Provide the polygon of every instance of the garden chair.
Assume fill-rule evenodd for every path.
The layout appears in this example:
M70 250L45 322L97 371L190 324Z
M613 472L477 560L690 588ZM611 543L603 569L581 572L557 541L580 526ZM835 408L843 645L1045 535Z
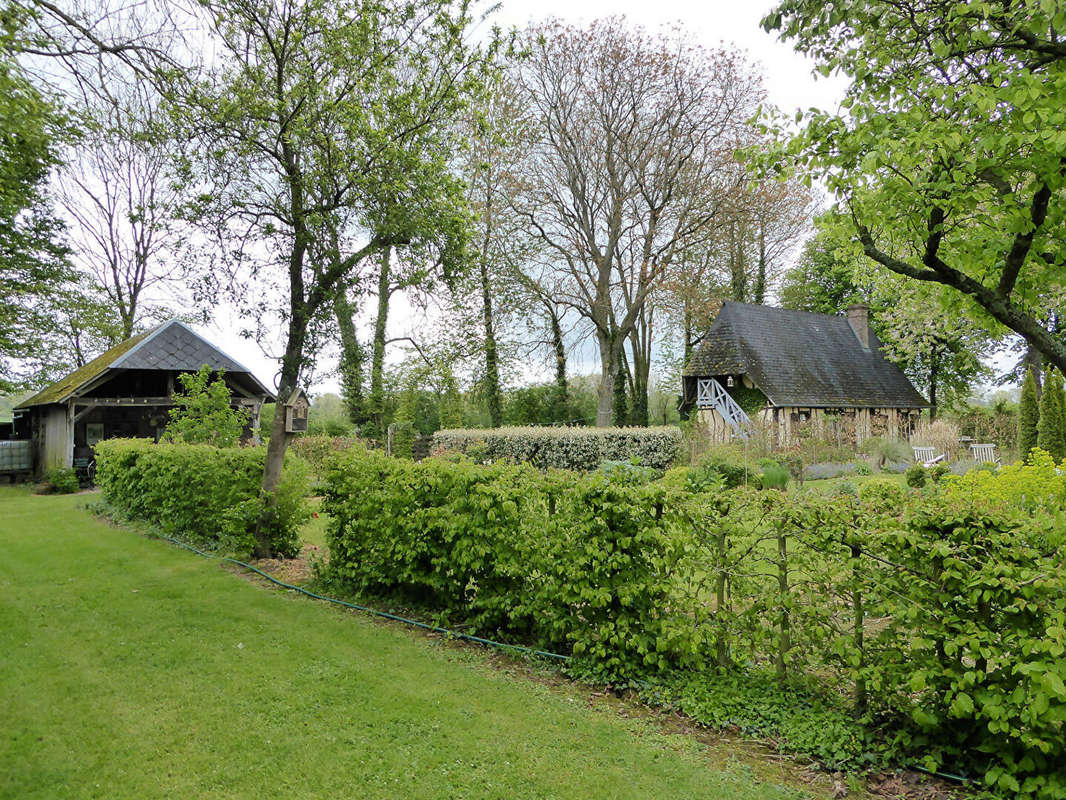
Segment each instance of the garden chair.
M927 468L938 463L947 457L943 454L937 455L934 447L926 446L914 446L912 448L914 455L914 461Z
M974 460L980 464L988 463L1001 464L1000 458L996 452L996 445L991 443L979 443L969 445Z

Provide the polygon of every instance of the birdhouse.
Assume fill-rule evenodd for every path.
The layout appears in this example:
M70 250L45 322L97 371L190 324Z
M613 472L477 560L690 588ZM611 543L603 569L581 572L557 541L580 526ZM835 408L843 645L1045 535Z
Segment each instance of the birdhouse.
M308 414L310 406L310 401L305 391L298 387L283 405L285 417L285 432L290 433L306 432L308 425Z

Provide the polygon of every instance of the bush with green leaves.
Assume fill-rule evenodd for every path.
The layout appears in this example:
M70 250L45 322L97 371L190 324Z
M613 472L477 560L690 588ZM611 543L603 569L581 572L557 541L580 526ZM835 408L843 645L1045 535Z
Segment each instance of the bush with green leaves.
M915 488L921 488L926 485L927 477L927 470L922 464L913 464L907 470L905 474L905 480L908 486Z
M97 482L108 505L122 515L151 523L166 533L244 556L254 550L254 529L261 519L266 520L269 546L274 554L291 558L300 552L299 527L309 517L307 467L299 458L288 459L275 502L268 502L260 492L266 448L220 448L204 445L154 443L141 439L112 439L97 444Z
M77 492L80 488L80 483L77 475L74 469L70 468L53 468L48 470L45 476L45 484L49 492L59 494L68 494Z
M466 454L470 448L476 448L486 461L506 460L529 464L541 469L555 468L585 471L596 470L604 461L637 461L640 465L660 470L670 467L678 457L682 439L681 428L669 426L643 428L523 427L488 429L451 429L438 431L433 434L432 452L458 451Z
M1066 542L1061 475L1046 453L1018 469L946 479L922 492L910 492L891 480L875 479L832 496L817 491L773 492L742 486L702 490L688 482L699 469L675 469L650 484L619 475L536 470L527 464L477 464L430 459L417 464L371 452L350 452L333 460L325 497L331 560L322 577L340 589L390 596L427 607L470 630L574 654L574 671L617 686L651 681L667 701L711 725L736 725L836 767L883 766L893 760L916 761L926 768L981 774L1000 797L1061 798L1066 790L1061 768L1066 751L1066 567L1059 553ZM762 689L782 687L780 698ZM1039 502L1024 494L1028 482Z
M626 679L673 665L698 662L705 653L705 630L692 624L687 608L678 604L674 571L686 551L686 534L662 517L670 492L659 485L620 481L603 474L543 473L527 465L457 463L433 458L415 463L372 452L341 456L329 472L323 506L329 517L327 533L331 557L323 580L352 591L401 596L458 618L482 633L522 637L541 646L570 651L604 680Z
M243 430L250 417L246 410L233 407L231 393L220 370L217 374L205 364L198 372L181 374L177 378L183 389L172 396L176 406L169 412L170 419L166 426L164 435L167 439L192 444L209 444L218 447L233 447L239 442Z

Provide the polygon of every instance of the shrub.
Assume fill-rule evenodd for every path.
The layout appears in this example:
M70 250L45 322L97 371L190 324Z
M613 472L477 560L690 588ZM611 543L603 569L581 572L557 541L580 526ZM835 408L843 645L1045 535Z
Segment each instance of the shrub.
M776 462L770 460L769 463L764 464L762 468L761 481L761 487L783 490L787 488L790 478L789 471Z
M660 476L659 471L627 461L604 461L597 470L612 479L626 483L637 484L647 483L656 479Z
M692 491L702 491L708 488L733 488L750 483L754 477L753 470L743 463L735 463L723 460L717 457L711 457L703 461L699 466L692 469L689 475L689 484Z
M313 476L317 480L324 479L330 459L335 455L354 448L361 450L364 446L361 440L352 436L300 435L292 438L288 446L289 452L303 459L308 465Z
M668 468L678 458L681 442L680 428L664 426L647 428L621 428L527 427L488 429L454 429L437 431L433 436L433 452L456 451L466 454L471 447L477 447L479 455L490 461L505 460L527 463L541 469L555 468L592 471L605 461L629 461L636 459L640 465L660 470Z
M928 476L932 483L937 484L943 476L951 473L951 467L948 465L943 463L939 463L928 469Z
M329 515L327 534L331 556L323 579L349 590L399 596L463 618L475 631L522 636L543 646L569 650L597 676L610 681L700 660L707 631L692 625L687 608L676 603L674 570L685 551L688 534L663 518L668 492L659 485L634 485L599 474L542 473L526 465L452 463L436 459L415 463L370 452L340 458L329 472L323 508Z
M872 457L879 468L883 468L888 462L911 462L913 454L910 446L905 442L898 439L893 439L885 437L872 437L864 441L862 451Z
M152 523L168 534L181 536L196 542L240 554L249 554L254 546L253 533L262 516L267 520L267 538L272 552L291 558L299 552L298 529L310 513L306 503L307 475L299 459L286 464L275 507L266 508L260 491L266 448L217 448L205 445L154 444L144 439L113 439L97 444L97 480L107 504L128 517Z
M232 447L239 441L243 430L249 419L249 414L246 410L232 407L231 392L224 380L222 370L214 377L211 368L205 365L197 372L180 374L177 378L183 389L172 396L176 405L169 413L170 419L163 434L169 439L189 443L211 444L220 447Z
M80 488L79 480L74 469L70 468L53 468L48 471L45 477L46 483L46 491L58 494L68 494L77 492Z
M872 474L872 469L869 464L864 461L856 461L854 474L858 476L868 476Z
M913 464L907 470L905 474L905 478L907 485L913 488L921 488L926 485L927 471L925 467L920 464Z

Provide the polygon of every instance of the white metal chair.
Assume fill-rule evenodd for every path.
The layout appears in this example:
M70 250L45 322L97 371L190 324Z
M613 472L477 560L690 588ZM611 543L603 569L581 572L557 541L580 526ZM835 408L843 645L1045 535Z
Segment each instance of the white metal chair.
M978 443L969 445L974 460L980 463L987 463L1000 464L1001 460L996 451L996 445L991 443Z

